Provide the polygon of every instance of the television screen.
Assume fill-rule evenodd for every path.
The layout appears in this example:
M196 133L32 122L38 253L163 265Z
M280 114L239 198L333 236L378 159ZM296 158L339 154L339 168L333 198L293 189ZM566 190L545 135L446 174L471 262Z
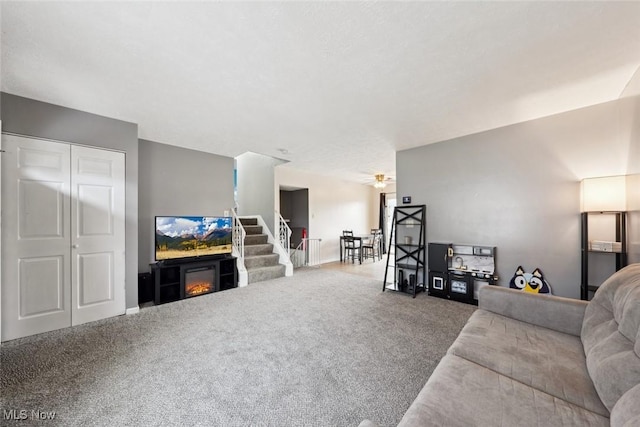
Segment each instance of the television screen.
M155 257L157 261L172 259L227 254L232 252L232 217L161 216L157 216L155 220Z

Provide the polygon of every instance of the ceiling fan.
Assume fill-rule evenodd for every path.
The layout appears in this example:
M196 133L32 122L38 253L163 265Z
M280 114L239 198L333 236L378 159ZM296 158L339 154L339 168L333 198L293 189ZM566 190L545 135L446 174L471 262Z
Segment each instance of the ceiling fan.
M385 188L388 184L395 183L394 177L389 176L384 173L378 172L359 172L359 180L362 184L367 185L372 185L377 189L381 189Z
M380 189L384 188L386 187L385 176L384 174L376 174L375 176L375 180L374 187Z
M382 173L377 173L373 175L373 180L370 179L366 180L370 183L372 183L374 187L378 189L382 189L386 187L386 185L392 182L392 178Z

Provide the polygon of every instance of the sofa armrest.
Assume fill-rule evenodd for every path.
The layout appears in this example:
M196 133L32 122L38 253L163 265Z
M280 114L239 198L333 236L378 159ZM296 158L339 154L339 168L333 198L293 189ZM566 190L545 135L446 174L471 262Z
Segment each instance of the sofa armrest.
M479 291L479 308L521 321L576 336L580 336L585 310L588 303L585 301L550 295L533 294L518 290L496 286L484 286Z
M367 419L365 419L360 423L358 427L379 427L378 425L371 421Z

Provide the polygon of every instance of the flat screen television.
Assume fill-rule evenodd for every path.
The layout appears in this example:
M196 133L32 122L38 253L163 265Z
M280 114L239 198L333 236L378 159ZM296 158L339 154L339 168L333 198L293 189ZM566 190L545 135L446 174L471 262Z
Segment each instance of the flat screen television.
M191 216L155 216L155 259L159 261L176 259L225 255L232 252L232 217L209 216L205 217Z

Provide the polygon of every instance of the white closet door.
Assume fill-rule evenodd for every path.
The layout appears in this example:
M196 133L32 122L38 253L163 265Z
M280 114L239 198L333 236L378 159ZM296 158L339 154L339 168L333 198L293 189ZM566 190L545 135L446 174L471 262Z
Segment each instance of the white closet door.
M3 135L2 174L2 324L2 341L65 327L71 324L71 284L69 268L70 262L70 232L69 187L70 145L19 137Z
M3 341L49 331L125 313L125 155L121 153L23 137L3 135L2 174L2 308L1 337Z
M73 325L124 314L126 306L125 295L125 155L121 153L73 145L71 153L71 178L72 232L71 238L72 264L72 321Z

